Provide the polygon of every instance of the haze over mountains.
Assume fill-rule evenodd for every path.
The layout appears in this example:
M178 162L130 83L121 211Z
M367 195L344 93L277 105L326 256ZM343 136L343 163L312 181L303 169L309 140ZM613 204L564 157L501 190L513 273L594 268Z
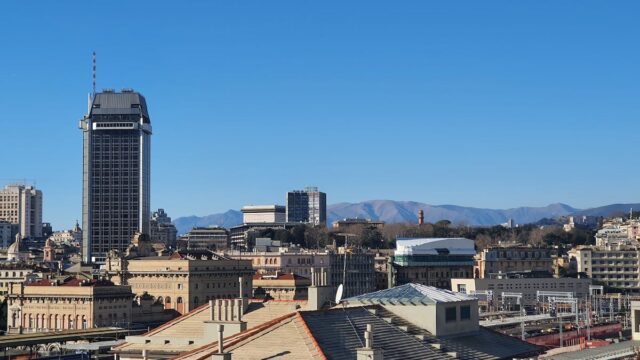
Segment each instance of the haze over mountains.
M562 203L557 203L542 207L520 207L509 209L488 209L458 206L454 205L432 205L411 201L371 200L357 203L338 203L327 206L327 218L329 224L335 220L346 218L364 218L382 220L388 223L411 222L417 222L417 213L419 209L424 209L426 222L434 222L445 219L457 224L488 226L505 223L508 219L512 219L518 224L534 223L544 218L555 218L568 215L608 216L615 213L627 213L631 207L640 211L640 204L615 204L586 209L578 209ZM180 234L187 233L193 226L211 226L216 225L228 228L242 223L242 212L235 210L228 210L227 212L199 217L195 216L182 217L176 218L174 222Z

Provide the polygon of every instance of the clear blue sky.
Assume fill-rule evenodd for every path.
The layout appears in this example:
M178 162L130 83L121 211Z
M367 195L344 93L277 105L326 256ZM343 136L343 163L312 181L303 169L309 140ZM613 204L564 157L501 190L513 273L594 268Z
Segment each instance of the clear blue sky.
M98 89L131 87L146 95L154 129L152 144L152 207L164 207L171 216L205 215L252 203L283 203L285 191L314 184L327 193L329 203L389 199L496 208L564 202L577 207L639 201L640 76L640 4L636 1L468 1L336 2L333 1L48 1L3 1L0 5L0 179L33 178L45 194L44 218L58 229L68 227L81 216L81 133L76 126L86 109L86 98L91 86L91 51L98 52Z

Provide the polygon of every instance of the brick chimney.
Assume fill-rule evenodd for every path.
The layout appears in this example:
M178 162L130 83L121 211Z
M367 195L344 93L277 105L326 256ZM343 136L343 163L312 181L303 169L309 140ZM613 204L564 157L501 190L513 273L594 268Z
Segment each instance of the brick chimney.
M424 224L424 211L421 209L419 209L418 214L418 225L420 225L420 226Z

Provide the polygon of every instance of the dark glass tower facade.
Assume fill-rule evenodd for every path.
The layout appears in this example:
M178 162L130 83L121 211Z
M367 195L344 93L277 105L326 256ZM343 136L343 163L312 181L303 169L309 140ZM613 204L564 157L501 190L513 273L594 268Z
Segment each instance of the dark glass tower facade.
M288 192L286 196L286 216L287 222L295 222L308 223L314 225L326 224L326 195L324 192L320 192L317 187L308 187L303 190L296 190Z
M152 132L150 120L145 99L142 95L131 90L124 89L120 93L106 90L96 94L89 102L88 114L80 121L80 128L83 132L83 239L82 248L84 261L88 263L103 263L110 250L124 251L130 243L135 232L149 233L150 209L150 139Z

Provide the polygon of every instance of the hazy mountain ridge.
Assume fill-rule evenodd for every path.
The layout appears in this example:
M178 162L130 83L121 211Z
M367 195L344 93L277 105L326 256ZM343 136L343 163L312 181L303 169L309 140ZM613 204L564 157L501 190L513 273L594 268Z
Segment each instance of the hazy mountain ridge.
M508 209L491 209L468 207L453 205L432 205L411 201L377 200L372 200L356 203L338 203L327 206L327 219L329 224L335 220L346 218L353 218L357 217L384 221L388 223L409 222L417 222L417 214L419 209L424 209L426 222L434 222L445 219L457 224L488 226L504 223L511 219L518 224L534 223L544 218L556 218L569 215L607 216L617 213L628 213L631 207L640 211L640 204L614 204L586 209L578 209L566 204L557 203L542 207L520 207ZM179 234L187 233L193 226L211 226L216 225L228 228L242 223L242 212L235 210L230 210L224 213L214 214L200 217L196 216L180 217L175 219L174 223L178 229Z

